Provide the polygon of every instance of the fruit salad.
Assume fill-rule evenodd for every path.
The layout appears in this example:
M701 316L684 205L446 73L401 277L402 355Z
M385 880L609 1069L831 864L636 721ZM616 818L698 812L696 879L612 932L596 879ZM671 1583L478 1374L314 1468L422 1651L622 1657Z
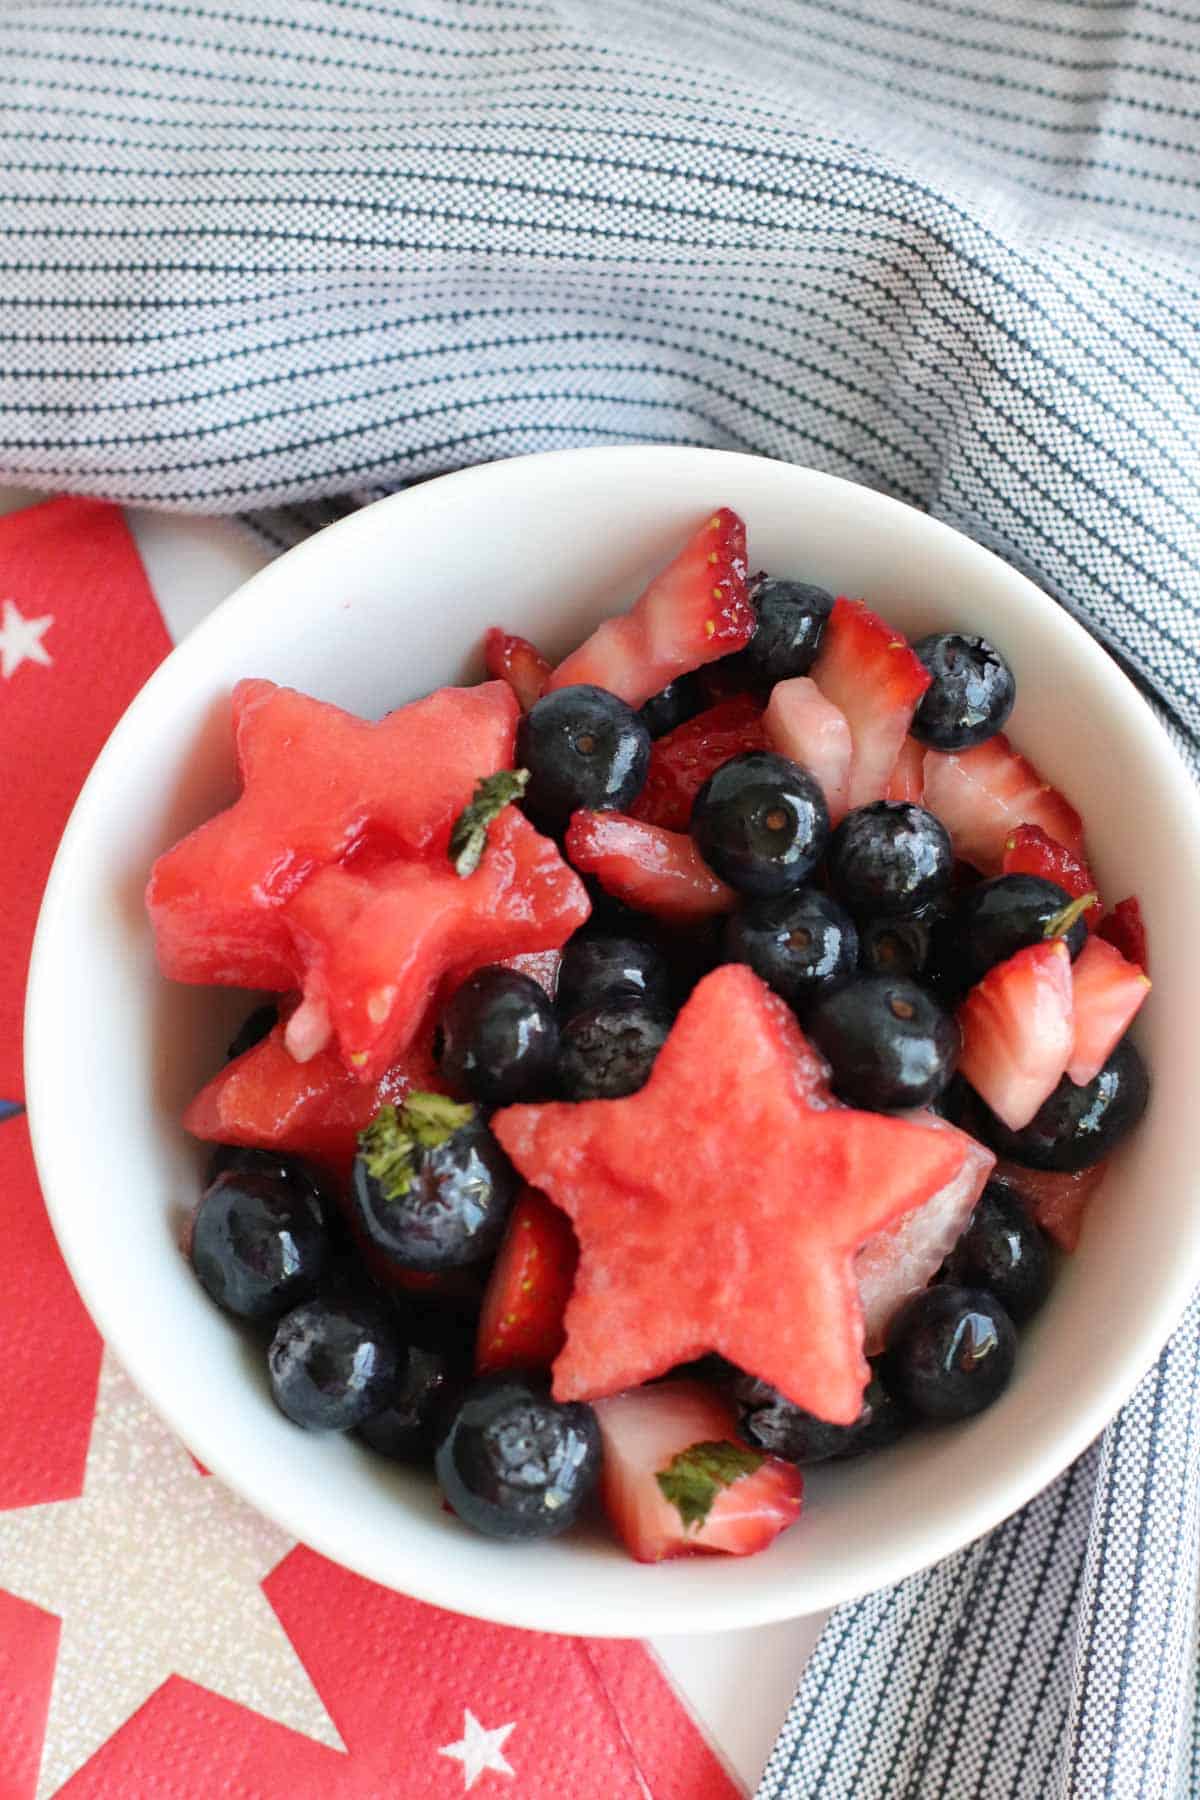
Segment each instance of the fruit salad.
M480 685L436 690L372 722L259 678L238 683L231 704L241 797L158 859L146 896L162 970L172 980L255 989L259 1000L183 1123L213 1148L186 1249L212 1301L259 1333L271 1394L299 1429L356 1434L367 1453L428 1467L461 1524L503 1541L547 1538L599 1513L634 1558L759 1551L799 1518L807 1466L882 1452L910 1432L958 1428L1002 1394L1061 1253L1073 1251L1109 1156L1145 1111L1149 1074L1127 1031L1149 991L1146 938L1135 896L1106 909L1087 861L1083 820L1004 734L1017 692L1003 649L959 631L909 641L868 604L789 577L748 573L744 522L718 509L624 615L605 621L558 666L500 623L486 635Z

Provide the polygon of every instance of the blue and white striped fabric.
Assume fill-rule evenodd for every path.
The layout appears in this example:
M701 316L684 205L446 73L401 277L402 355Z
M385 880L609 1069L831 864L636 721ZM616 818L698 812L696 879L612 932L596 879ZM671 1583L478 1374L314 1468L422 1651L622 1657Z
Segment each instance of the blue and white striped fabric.
M476 460L562 445L649 440L741 448L813 464L890 491L987 541L1087 620L1155 695L1189 754L1200 732L1200 0L369 0L9 0L0 10L0 479L170 508L251 513L279 542L401 482ZM826 1631L763 1781L763 1800L902 1800L1200 1793L1195 1707L1200 1319L1195 1312L1105 1440L1025 1513L945 1566L839 1613Z

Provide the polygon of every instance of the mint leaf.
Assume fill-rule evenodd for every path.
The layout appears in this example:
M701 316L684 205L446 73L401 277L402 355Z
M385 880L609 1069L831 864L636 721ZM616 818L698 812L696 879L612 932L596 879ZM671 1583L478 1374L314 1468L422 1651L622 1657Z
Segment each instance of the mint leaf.
M1073 900L1048 918L1044 927L1043 936L1045 940L1064 937L1068 934L1081 916L1093 906L1099 904L1099 895L1095 892L1089 892Z
M385 1200L399 1200L408 1194L417 1173L421 1151L435 1148L474 1118L474 1106L456 1103L440 1093L415 1092L407 1096L399 1108L386 1104L358 1137L359 1152L368 1175L377 1183Z
M755 1472L765 1460L764 1455L743 1445L725 1441L698 1443L677 1454L666 1468L655 1476L665 1498L676 1507L685 1528L703 1525L719 1493L744 1476Z
M473 874L481 862L487 843L488 827L507 806L523 797L530 778L529 770L502 771L478 781L471 801L453 824L449 841L449 856L456 873L463 878Z

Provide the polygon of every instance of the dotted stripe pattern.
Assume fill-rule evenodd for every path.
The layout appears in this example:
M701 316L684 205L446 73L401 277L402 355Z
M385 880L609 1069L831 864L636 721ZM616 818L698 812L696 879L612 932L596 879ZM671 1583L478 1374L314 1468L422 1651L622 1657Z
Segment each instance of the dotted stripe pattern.
M567 445L652 441L733 447L815 465L886 490L966 530L1022 569L1089 626L1151 695L1186 755L1200 738L1200 18L1192 0L632 0L9 0L0 17L0 479L166 508L241 513L274 548L395 487L469 462ZM1200 1793L1200 1739L1192 1716L1198 1543L1196 1314L1106 1438L1021 1516L943 1567L841 1612L829 1625L763 1782L762 1800L904 1800Z

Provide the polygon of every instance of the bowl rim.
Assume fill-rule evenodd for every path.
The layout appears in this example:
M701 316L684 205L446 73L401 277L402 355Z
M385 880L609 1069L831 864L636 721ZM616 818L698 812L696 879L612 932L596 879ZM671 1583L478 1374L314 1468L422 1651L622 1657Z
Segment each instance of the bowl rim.
M76 1253L67 1183L61 1180L54 1079L55 1041L41 997L51 988L53 944L69 886L74 841L83 833L85 817L138 733L141 718L197 646L223 633L232 614L332 535L343 547L348 567L382 520L419 506L432 488L486 489L512 480L514 468L533 481L548 464L649 465L690 460L705 480L724 463L779 468L836 502L924 531L933 545L953 543L958 553L1002 571L1004 581L1056 616L1057 626L1100 680L1116 683L1136 705L1155 746L1157 774L1190 827L1193 853L1200 867L1200 799L1187 767L1148 703L1102 645L1023 573L954 527L874 489L802 465L709 448L649 444L566 449L504 459L447 473L372 502L293 546L238 586L171 650L121 714L75 800L43 893L29 965L24 1021L25 1103L35 1163L51 1224L74 1283L108 1350L115 1353L151 1406L218 1479L292 1537L371 1580L382 1579L368 1558L322 1529L296 1531L296 1508L257 1479L255 1468L231 1468L219 1443L195 1438L165 1373L126 1354L130 1336ZM1105 1384L1076 1402L1053 1442L958 1514L954 1531L914 1533L873 1553L869 1573L848 1580L829 1569L799 1601L788 1598L786 1577L774 1589L743 1592L727 1581L711 1581L705 1602L689 1602L683 1623L679 1596L657 1593L650 1578L635 1618L595 1602L575 1603L568 1628L548 1616L554 1602L514 1596L512 1582L500 1584L501 1601L447 1563L415 1559L401 1591L427 1603L509 1626L597 1636L646 1636L685 1629L690 1633L767 1625L851 1601L910 1576L959 1551L1004 1521L1046 1488L1096 1439L1137 1387L1181 1317L1200 1276L1200 1234L1194 1234L1165 1280L1160 1305Z

